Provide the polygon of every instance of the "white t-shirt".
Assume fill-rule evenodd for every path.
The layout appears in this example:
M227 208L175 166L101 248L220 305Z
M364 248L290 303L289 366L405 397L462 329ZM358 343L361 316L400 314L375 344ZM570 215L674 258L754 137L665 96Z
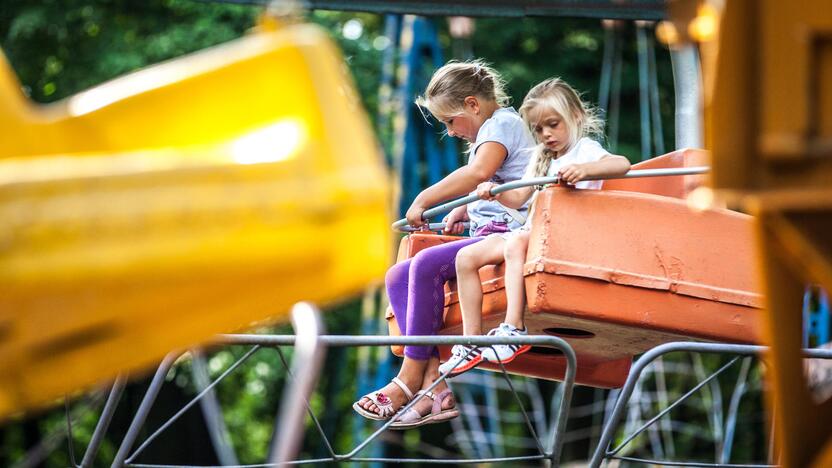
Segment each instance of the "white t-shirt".
M561 168L571 164L582 164L596 162L600 160L605 156L609 154L598 142L587 137L583 137L565 154L551 161L546 177L553 177L558 174ZM581 189L600 189L604 181L598 180L580 181L574 187ZM535 158L531 158L523 177L524 179L535 177L534 173L536 164Z
M583 137L564 155L552 160L546 175L548 177L553 177L557 175L561 168L571 164L580 164L596 162L600 160L605 156L609 154L598 142L587 137ZM574 184L577 189L601 189L604 181L598 180L589 181L585 180ZM535 177L535 170L536 162L534 157L532 157L527 167L523 179ZM524 230L529 230L531 223L532 213L530 213L523 227ZM530 207L537 196L540 190L535 190L531 198L528 203Z

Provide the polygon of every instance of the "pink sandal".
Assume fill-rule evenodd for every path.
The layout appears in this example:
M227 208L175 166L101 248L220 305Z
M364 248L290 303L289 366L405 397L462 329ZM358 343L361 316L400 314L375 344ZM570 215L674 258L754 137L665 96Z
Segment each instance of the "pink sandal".
M365 395L353 404L353 409L365 418L382 421L390 419L397 411L393 409L393 401L386 395L378 390ZM412 400L414 396L412 392L403 381L395 376L391 381L401 388L407 399L403 406ZM378 412L372 412L362 407L359 403L364 398L368 398L378 408Z
M422 395L433 400L433 404L430 413L423 415L413 408L407 410L390 425L391 429L403 430L450 420L459 416L459 411L456 406L442 410L442 404L449 396L453 396L450 389L446 389L437 395L430 391L420 390L416 395Z

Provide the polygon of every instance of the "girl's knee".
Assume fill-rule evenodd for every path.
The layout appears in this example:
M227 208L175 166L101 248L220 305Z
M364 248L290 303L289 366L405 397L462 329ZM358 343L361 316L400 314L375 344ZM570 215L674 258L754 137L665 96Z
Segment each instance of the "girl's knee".
M507 241L505 245L504 254L506 261L518 260L525 261L528 244L527 237L520 235L514 236Z
M409 261L405 261L394 265L387 270L385 277L385 283L389 288L389 286L407 282L409 265L410 263Z
M477 263L476 255L474 255L475 252L467 247L460 250L457 255L455 260L456 268L457 273L465 271L465 272L474 270L478 270L479 266Z

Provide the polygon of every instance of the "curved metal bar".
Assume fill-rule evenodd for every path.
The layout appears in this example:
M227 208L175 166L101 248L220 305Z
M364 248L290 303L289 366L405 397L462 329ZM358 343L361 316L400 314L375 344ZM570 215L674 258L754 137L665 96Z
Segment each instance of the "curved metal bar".
M127 383L127 379L125 375L119 375L114 382L91 439L84 454L80 467L83 468L88 468L92 466L101 444L117 407L120 398Z
M709 172L710 168L706 166L696 166L698 167L680 168L648 169L632 170L621 176L602 176L584 179L587 180L603 180L674 176L697 175ZM539 177L519 180L500 185L491 189L490 194L495 195L510 190L531 186L555 184L559 182L559 177ZM475 195L469 195L437 206L427 210L422 215L423 219L429 219L444 212L475 201L480 198ZM407 225L407 219L401 219L392 224L393 229L401 228Z
M222 409L215 391L210 390L199 401L203 416L216 455L222 465L234 466L240 464L231 441L229 432L223 417ZM201 394L210 385L211 381L205 356L201 349L195 349L190 352L192 356L191 369L197 391Z
M681 351L704 353L720 353L747 356L755 356L760 355L769 348L764 346L711 343L681 342L672 342L660 345L644 353L632 366L628 377L620 392L613 411L603 430L602 434L589 465L590 467L597 468L606 457L608 448L625 409L626 405L641 374L650 363L657 358L667 353ZM806 357L812 357L832 359L832 349L803 349L802 354ZM706 466L699 463L697 466ZM678 464L683 462L672 462Z
M304 402L305 407L328 451L333 458L336 454L323 429L318 418L314 413L309 403L309 399L305 397ZM276 347L275 349L283 366L287 373L288 377L294 379L295 377L280 347Z
M755 464L724 464L697 462L685 462L663 461L645 459L633 457L620 456L610 457L617 460L634 462L646 465L665 466L694 467L699 467L706 468L710 467L717 468L773 468L779 465Z
M427 229L417 228L410 226L405 226L398 229L399 232L404 232L411 233L425 231L440 231L445 229L446 223L442 222L442 223L427 223ZM470 227L470 223L466 222L462 224L466 230Z
M281 406L276 427L280 429L273 441L271 462L282 465L293 459L298 451L304 435L303 425L305 417L306 408L304 404L308 395L312 393L319 376L326 349L319 339L323 326L318 309L310 303L302 302L294 306L292 312L292 325L297 334L291 372L292 382L284 392L286 396Z
M126 461L128 463L132 462L146 447L185 413L189 409L202 399L205 395L212 391L215 386L244 362L260 348L255 345L246 353L226 370L216 379L208 385L199 393L155 431L134 451ZM150 394L150 390L148 390L148 395ZM142 405L145 405L143 400Z
M141 429L164 382L167 373L177 359L182 353L181 351L174 351L165 356L158 368L144 397L133 419L113 461L112 466L118 468L123 467L131 449L137 438Z
M719 463L727 463L730 461L736 427L736 422L738 414L740 402L747 388L747 380L752 361L750 357L745 357L730 401L728 413L725 424L726 427L723 446L720 454Z
M695 393L714 379L734 364L740 357L735 357L730 361L698 384L673 403L664 409L642 425L626 438L615 448L608 452L609 455L615 455L620 451L631 441L651 425Z

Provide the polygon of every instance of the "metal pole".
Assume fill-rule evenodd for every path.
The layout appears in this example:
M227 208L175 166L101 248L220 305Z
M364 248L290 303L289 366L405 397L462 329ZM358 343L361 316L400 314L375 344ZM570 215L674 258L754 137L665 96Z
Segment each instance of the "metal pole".
M651 157L651 122L650 113L648 52L646 26L644 21L636 21L637 50L639 83L640 134L641 136L641 158L643 162Z
M199 402L217 458L221 464L233 466L239 464L236 454L231 444L229 435L216 394L213 389L209 387L211 383L204 354L198 348L191 351L192 359L191 368L198 393L205 393Z
M616 36L614 28L614 22L611 20L603 20L601 21L604 32L604 45L601 74L599 86L599 105L606 116L609 108L609 102L613 55L615 48Z
M577 364L575 352L569 345L560 348L567 362L566 371L561 389L562 389L561 397L556 424L551 433L550 441L547 448L549 453L549 458L553 464L557 465L559 463L568 417L574 386Z
M317 382L325 353L325 347L319 339L323 328L318 309L309 303L301 302L294 306L292 312L292 324L296 333L295 350L292 366L292 374L295 378L285 392L286 396L281 407L275 428L276 434L273 440L271 463L279 465L285 464L294 458L303 439L306 408L305 403Z
M701 353L722 353L746 356L755 356L761 354L768 349L764 346L711 343L678 342L673 342L660 345L643 354L632 366L628 377L619 395L612 413L607 423L604 427L600 440L590 461L589 466L595 468L599 467L601 463L606 457L606 452L625 409L628 401L641 374L647 365L658 357L671 352L683 351ZM806 357L832 358L832 349L804 349L802 354Z
M114 382L98 422L92 435L92 437L83 457L80 467L85 468L91 467L93 463L117 407L120 398L126 385L127 379L125 375L119 375Z
M702 93L702 83L698 52L695 45L687 44L671 50L671 60L673 72L676 105L675 134L676 149L687 148L703 148Z
M154 402L165 380L165 376L181 352L177 351L168 354L161 362L142 401L136 414L133 419L114 459L112 466L116 468L120 468L124 466L126 460L134 444Z
M655 51L653 34L647 34L648 58L648 64L650 84L649 86L652 121L652 130L656 154L660 155L665 153L662 119L661 114L659 98L659 89L657 81L657 72Z
M703 174L709 172L710 168L706 166L698 166L700 167L631 170L625 174L618 176L601 176L588 178L584 180L604 180L637 178L691 175ZM529 186L554 184L559 182L559 177L539 177L519 180L500 185L491 189L490 194L495 195L510 190ZM427 219L452 209L480 199L475 195L469 195L464 197L442 204L427 210L422 215L423 219ZM406 219L401 219L391 225L395 229L408 225Z

